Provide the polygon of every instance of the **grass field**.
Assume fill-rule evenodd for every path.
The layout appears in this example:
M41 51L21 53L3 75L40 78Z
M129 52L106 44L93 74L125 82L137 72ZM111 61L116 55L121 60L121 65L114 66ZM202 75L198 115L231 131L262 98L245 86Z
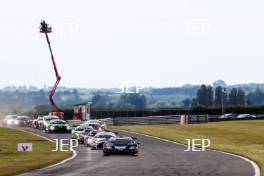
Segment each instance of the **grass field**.
M42 138L33 135L29 133L8 128L0 128L0 175L14 175L25 172L35 169L50 165L58 162L71 156L72 154L69 152L52 152L51 150L55 149L55 144ZM33 143L33 152L17 152L17 143Z
M264 120L253 120L251 121L239 121L219 122L204 124L196 124L184 126L176 125L155 125L147 126L149 125L137 126L118 126L114 128L119 129L130 131L142 133L186 144L188 142L184 139L195 138L207 138L211 140L211 146L210 148L237 154L244 156L253 160L260 166L262 176L264 176Z

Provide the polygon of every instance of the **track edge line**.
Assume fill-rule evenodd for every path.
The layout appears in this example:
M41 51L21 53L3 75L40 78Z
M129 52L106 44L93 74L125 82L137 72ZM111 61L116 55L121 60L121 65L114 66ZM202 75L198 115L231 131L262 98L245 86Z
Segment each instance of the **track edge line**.
M230 153L223 151L212 149L205 149L207 150L221 153L233 156L238 157L250 163L254 169L254 176L261 176L260 173L260 168L258 164L252 160L243 156L237 155L239 154ZM153 136L146 134L135 132L124 130L115 129L115 130L120 131L131 133L134 133L135 134L144 136L153 138L161 140L172 143L184 146L186 146L188 145L177 142L165 139L159 137Z
M66 159L52 165L47 166L42 168L36 169L31 170L31 171L20 174L18 175L23 176L25 174L29 173L34 170L38 170L43 169L54 167L65 163L69 161L70 160L74 159L77 155L77 154L76 150L73 150L73 155L70 157ZM42 136L38 134L31 132L32 131L28 131L21 129L16 129L24 132L31 133L33 135L40 137L51 142L55 143L56 142L44 136Z

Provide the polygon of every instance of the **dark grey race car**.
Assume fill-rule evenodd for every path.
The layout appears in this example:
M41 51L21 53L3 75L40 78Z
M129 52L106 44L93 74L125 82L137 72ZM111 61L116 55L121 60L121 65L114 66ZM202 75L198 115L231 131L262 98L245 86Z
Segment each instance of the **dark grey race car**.
M118 153L122 153L126 154L135 155L138 153L139 142L136 141L136 138L128 137L119 137L111 139L103 145L103 152L105 156L108 155Z

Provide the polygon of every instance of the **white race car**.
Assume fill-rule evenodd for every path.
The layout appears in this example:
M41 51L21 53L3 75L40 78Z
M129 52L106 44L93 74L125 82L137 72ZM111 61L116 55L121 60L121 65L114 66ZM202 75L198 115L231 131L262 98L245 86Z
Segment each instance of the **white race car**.
M104 143L108 141L112 138L116 138L116 134L112 132L101 132L97 133L94 137L88 138L87 137L85 144L86 142L87 146L89 146L93 148L93 149L102 148Z

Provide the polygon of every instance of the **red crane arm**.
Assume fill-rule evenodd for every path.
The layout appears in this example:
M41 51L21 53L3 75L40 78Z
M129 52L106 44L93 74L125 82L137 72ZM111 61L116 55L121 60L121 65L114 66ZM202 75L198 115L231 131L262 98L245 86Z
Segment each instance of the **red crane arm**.
M40 31L41 33L45 33L46 39L49 47L50 55L51 53L51 58L53 65L55 73L56 79L56 81L50 93L49 98L51 104L57 114L61 114L60 113L59 109L53 99L53 97L55 93L59 83L61 79L61 77L58 72L56 64L51 47L50 42L48 35L51 31L51 28L47 25L49 24L46 24L44 20L41 22Z
M59 76L56 64L53 54L51 47L50 42L48 35L48 34L49 33L45 32L46 39L49 47L49 51L50 51L52 61L55 73L57 80L60 79L60 76Z

